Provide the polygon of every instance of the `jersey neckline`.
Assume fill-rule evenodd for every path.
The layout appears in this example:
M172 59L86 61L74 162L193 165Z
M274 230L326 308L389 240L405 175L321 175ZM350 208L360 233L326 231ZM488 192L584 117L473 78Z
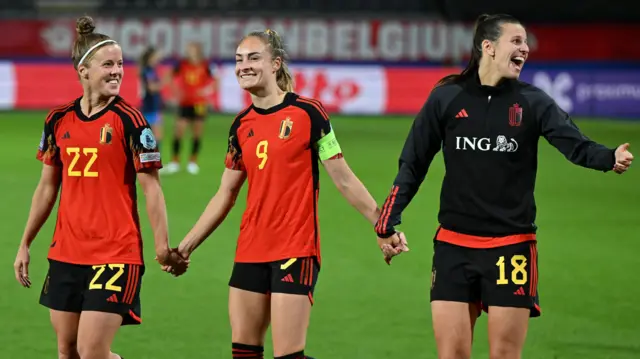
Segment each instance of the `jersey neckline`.
M281 110L290 105L294 102L297 97L297 95L291 92L287 92L282 102L281 103L266 109L256 107L253 103L250 107L257 113L261 115L266 115L275 113Z
M74 104L74 109L77 116L81 121L86 122L90 122L98 119L112 109L115 104L120 101L121 97L117 94L114 99L104 108L100 111L91 116L86 116L82 111L80 103L82 97L77 98Z
M468 87L470 89L474 92L484 95L497 95L501 93L505 93L513 91L515 87L517 80L509 79L503 79L500 83L495 86L482 85L479 78L479 74L476 72L474 75L469 77L467 81Z

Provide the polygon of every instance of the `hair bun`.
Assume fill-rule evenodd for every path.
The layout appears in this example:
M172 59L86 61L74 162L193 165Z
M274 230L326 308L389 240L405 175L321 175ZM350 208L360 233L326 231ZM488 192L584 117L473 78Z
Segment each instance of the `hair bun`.
M78 18L76 22L76 29L77 33L81 36L88 35L93 33L95 29L95 24L93 19L89 16L83 16L79 18Z
M477 24L481 23L485 21L492 16L488 14L482 14L480 15L479 15L476 21Z

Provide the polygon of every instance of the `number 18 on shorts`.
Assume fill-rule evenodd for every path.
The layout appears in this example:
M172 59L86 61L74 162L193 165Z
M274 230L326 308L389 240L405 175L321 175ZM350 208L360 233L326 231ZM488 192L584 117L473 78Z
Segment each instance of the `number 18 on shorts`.
M485 311L491 306L527 308L531 310L531 316L536 317L540 315L537 288L538 279L536 243L531 241L493 248L484 249L463 247L440 241L435 241L432 274L431 300L458 301L472 303L481 303Z
M40 304L51 309L79 313L83 311L95 311L119 314L123 316L123 325L141 323L140 289L145 266L125 264L79 265L50 260L50 266L41 293Z

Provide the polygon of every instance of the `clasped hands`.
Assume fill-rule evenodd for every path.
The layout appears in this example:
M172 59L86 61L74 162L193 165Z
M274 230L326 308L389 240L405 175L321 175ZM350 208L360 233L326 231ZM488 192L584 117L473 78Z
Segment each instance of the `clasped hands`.
M190 262L189 258L189 254L183 251L178 248L168 248L156 254L155 260L161 265L161 269L166 272L171 274L176 277L180 276L186 272L189 266Z
M383 253L385 262L390 265L393 257L405 252L409 252L408 244L405 236L403 232L396 231L393 235L387 238L377 237L378 245Z

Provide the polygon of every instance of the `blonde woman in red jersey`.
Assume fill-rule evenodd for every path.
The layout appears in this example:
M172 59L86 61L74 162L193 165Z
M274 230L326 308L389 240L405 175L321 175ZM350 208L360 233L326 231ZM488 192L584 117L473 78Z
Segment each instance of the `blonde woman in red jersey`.
M319 162L323 165L342 195L373 225L380 213L376 202L347 165L325 110L319 101L294 94L291 75L284 60L286 55L278 33L269 30L248 34L238 46L236 56L236 76L241 87L251 93L252 104L238 115L231 126L224 171L219 189L198 221L179 246L180 253L186 258L220 225L230 211L245 180L249 185L246 209L243 216L233 272L230 279L229 310L232 333L232 358L262 358L266 330L271 324L274 354L277 359L311 358L305 355L306 335L321 259L317 205L319 189ZM397 233L396 241L402 241Z
M146 197L147 209L154 235L157 258L162 265L176 265L176 274L184 273L187 263L169 248L165 203L157 172L162 166L153 133L142 114L118 95L123 77L123 60L121 47L106 35L94 33L95 26L91 17L80 17L77 22L78 37L73 48L72 59L83 89L82 97L52 110L47 117L37 157L43 164L40 181L35 191L27 223L14 265L16 280L26 287L32 286L29 274L29 247L51 213L59 191L61 192L55 231L48 255L50 266L41 292L40 303L50 309L50 318L57 337L58 359L121 359L109 349L120 326L141 323L140 289L145 268L142 253L142 243L136 197L136 178L140 183Z

